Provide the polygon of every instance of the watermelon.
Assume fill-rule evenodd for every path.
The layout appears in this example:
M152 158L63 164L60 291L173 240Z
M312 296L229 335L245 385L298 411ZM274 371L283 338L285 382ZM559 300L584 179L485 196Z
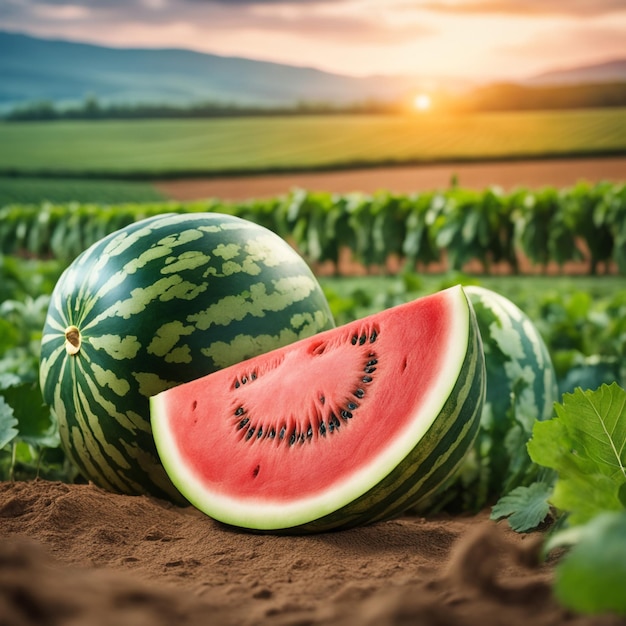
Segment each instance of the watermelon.
M534 481L538 470L527 453L526 444L530 438L534 421L552 418L554 404L559 398L556 374L548 349L537 328L528 315L507 298L491 290L477 286L466 286L465 291L473 305L483 342L487 376L486 398L476 441L453 484L432 502L438 508L448 499L450 509L478 510L517 487Z
M57 419L63 448L85 478L108 490L131 494L148 493L165 499L182 500L161 466L151 434L148 398L162 390L335 326L322 289L303 259L284 241L266 228L236 217L214 213L185 214L165 214L141 220L102 239L78 256L62 275L52 294L42 337L40 379L44 399Z
M460 285L316 335L155 395L150 401L152 426L158 452L170 479L193 505L218 521L248 530L302 533L347 528L394 517L430 494L456 469L475 439L484 398L484 360L479 332L471 306Z

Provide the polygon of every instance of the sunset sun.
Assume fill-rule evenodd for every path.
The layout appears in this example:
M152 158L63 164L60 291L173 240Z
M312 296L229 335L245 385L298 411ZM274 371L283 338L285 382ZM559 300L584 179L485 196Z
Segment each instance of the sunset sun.
M414 109L420 112L424 112L428 111L431 107L432 102L431 98L428 94L424 93L420 93L414 97L413 101L413 105Z

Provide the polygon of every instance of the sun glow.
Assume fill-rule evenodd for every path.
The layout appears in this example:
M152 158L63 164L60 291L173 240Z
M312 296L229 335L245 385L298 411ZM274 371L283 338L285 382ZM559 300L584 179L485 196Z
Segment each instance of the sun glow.
M425 93L420 93L414 97L413 102L413 106L416 111L423 112L430 110L432 103L431 96Z

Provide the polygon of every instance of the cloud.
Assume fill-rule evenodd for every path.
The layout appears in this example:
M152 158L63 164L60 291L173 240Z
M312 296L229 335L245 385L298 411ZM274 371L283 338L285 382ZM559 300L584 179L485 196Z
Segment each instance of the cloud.
M401 23L380 19L384 12L383 2L379 11L364 11L359 0L323 1L317 0L70 0L0 0L0 12L11 29L37 33L59 34L63 36L76 36L76 26L85 25L84 37L90 38L94 36L101 42L104 38L103 28L127 27L135 23L143 29L150 26L186 26L187 30L204 31L209 41L212 33L228 30L236 34L253 30L258 32L277 33L328 40L373 44L395 43L433 35L436 30L414 21Z
M558 29L545 29L523 42L500 47L494 52L501 58L516 59L523 55L530 65L537 69L530 74L536 74L546 71L587 65L623 57L624 43L624 33L623 29L606 26L596 27L577 27ZM546 59L550 59L550 66L546 67Z
M460 0L454 1L439 1L415 2L413 8L427 9L431 11L460 14L496 14L528 16L541 16L554 15L580 17L596 16L616 12L626 12L626 3L622 0Z

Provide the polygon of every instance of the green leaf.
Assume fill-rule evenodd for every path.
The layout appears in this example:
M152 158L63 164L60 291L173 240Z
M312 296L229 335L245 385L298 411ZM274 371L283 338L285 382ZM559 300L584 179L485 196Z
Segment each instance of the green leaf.
M588 474L584 475L575 475L565 479L561 479L556 482L553 494L550 500L553 505L559 509L569 511L568 524L575 525L585 523L601 512L606 511L619 511L624 508L619 498L620 487L603 474Z
M506 517L512 529L518 532L525 532L537 528L549 515L550 507L548 500L552 492L552 485L544 482L535 482L528 486L515 487L511 492L499 499L497 503L492 507L490 518L495 521Z
M56 447L59 443L56 425L52 420L49 408L44 404L38 383L23 382L4 389L0 392L0 396L11 406L18 423L19 439L33 445L39 445L47 447Z
M18 422L14 415L13 409L8 405L2 396L0 396L0 449L4 448L9 443L19 434L17 428Z
M555 593L560 602L574 611L587 614L610 613L626 616L626 595L624 591L624 582L626 578L626 511L613 513L605 513L598 515L585 525L577 528L574 536L569 529L555 535L555 540L563 533L565 540L574 539L576 543L555 569ZM552 541L553 546L558 545L558 541Z
M557 417L545 422L537 422L533 429L533 436L527 447L532 460L537 464L557 470L558 475L551 501L554 506L570 513L569 522L573 525L586 522L595 515L608 510L619 510L623 508L619 495L626 481L626 392L613 382L594 391L583 391L579 388L572 393L563 395L563 405L555 405Z

